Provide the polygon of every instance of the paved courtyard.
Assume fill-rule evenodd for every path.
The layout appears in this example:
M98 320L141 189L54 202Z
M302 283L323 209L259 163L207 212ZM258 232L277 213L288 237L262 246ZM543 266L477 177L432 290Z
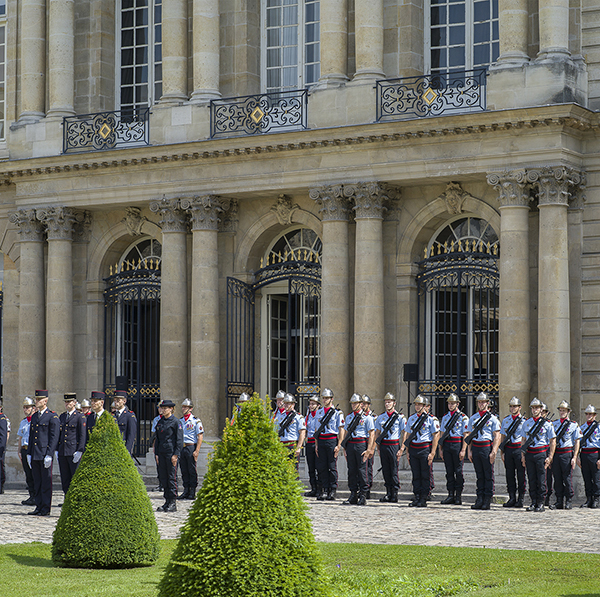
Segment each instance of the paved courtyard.
M507 509L495 503L490 511L474 511L470 509L471 499L467 496L469 504L462 506L443 506L439 504L440 496L425 509L407 508L407 498L398 504L381 504L375 499L364 507L342 505L341 501L347 494L341 493L341 498L334 502L318 502L309 499L310 514L316 539L323 542L396 544L438 546L456 546L574 552L600 553L600 510L579 509L533 513L522 510ZM61 510L54 506L50 517L33 517L26 514L33 509L19 503L27 497L23 491L7 490L0 498L0 543L16 543L36 541L51 542L53 530ZM178 512L172 514L156 513L160 534L163 539L176 539L180 527L186 518L191 502L178 502ZM154 508L163 504L162 495L152 490L149 494ZM62 492L55 491L52 502L57 505L63 501Z

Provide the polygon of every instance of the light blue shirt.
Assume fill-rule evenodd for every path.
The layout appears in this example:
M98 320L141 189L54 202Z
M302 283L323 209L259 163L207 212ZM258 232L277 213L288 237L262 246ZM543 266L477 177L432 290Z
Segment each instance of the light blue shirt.
M294 413L294 418L284 432L280 439L283 442L298 442L300 431L306 429L306 425L303 417L298 413ZM277 430L279 430L279 426L285 419L289 413L284 413L277 422L276 425Z
M17 436L21 437L21 446L27 446L29 442L30 422L25 417L20 423L19 428L17 432Z
M184 444L197 444L198 436L204 433L204 432L201 420L195 417L192 413L186 422L185 417L180 418L183 427L184 433Z
M360 417L360 421L352 433L350 440L351 439L367 439L371 431L375 429L373 418L371 415L366 415L361 411L357 414L353 411L346 417L344 427L346 430L348 428L356 416Z
M587 448L600 448L600 426L599 424L594 432L584 445L582 441L581 447L582 449ZM580 425L580 432L582 436L583 436L588 428L587 422ZM593 426L594 422L591 423Z
M151 433L154 433L156 429L156 426L158 422L162 417L159 415L153 419L151 427Z
M314 433L318 427L318 423L316 415L317 415L318 409L313 412L309 411L305 418L305 424L307 432L307 438L314 439Z
M462 412L458 419L454 424L447 437L450 438L462 438L466 431L468 424L468 416ZM440 426L440 432L445 433L448 424L454 413L449 410L442 418Z
M525 421L525 417L521 416L521 420L519 424L513 433L508 439L508 443L519 443L520 445L523 435L523 426ZM512 415L509 415L503 419L500 430L500 433L506 437L508 429L511 426L514 420Z
M557 442L557 448L570 448L574 447L576 441L581 438L581 435L578 424L572 421L571 421L568 423L568 427L561 440ZM564 421L559 419L555 421L554 420L553 425L556 437L559 430L562 426Z
M532 444L531 443L530 448L537 448L546 446L550 443L550 439L555 438L556 436L553 424L547 421L543 425ZM523 424L523 437L527 438L530 430L533 428L537 421L537 420L531 417Z
M473 441L484 442L493 441L495 432L500 430L500 422L493 414L488 420L484 426L479 432L477 436L473 438ZM467 432L470 433L481 417L479 411L470 417L467 429Z
M406 426L406 420L404 416L400 414L385 437L383 441L397 441L401 439L401 435ZM395 411L389 414L388 415L387 411L380 415L379 415L375 421L375 429L381 432Z
M322 435L338 435L339 429L344 426L344 417L342 412L336 409L333 415L325 428L322 433ZM317 421L317 430L320 425L321 419L326 415L326 409L322 407L318 409L316 417ZM327 409L328 412L329 408L335 408L332 406Z
M423 413L419 416L424 416L428 418L418 433L416 438L414 439L414 443L432 443L434 434L440 431L440 425L438 419L427 414L428 413ZM409 417L405 427L405 431L410 434L420 418L415 412L414 414Z

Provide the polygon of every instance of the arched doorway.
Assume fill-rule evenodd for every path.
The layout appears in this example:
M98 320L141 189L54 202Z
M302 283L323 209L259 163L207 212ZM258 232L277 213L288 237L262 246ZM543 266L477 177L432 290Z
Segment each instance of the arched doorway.
M419 392L429 396L432 401L434 412L443 413L447 394L453 392L458 393L468 414L474 412L476 395L482 391L488 392L494 401L498 396L498 364L499 280L498 261L500 248L497 233L486 221L475 217L461 217L437 230L425 251L424 259L419 263L421 270L417 277L419 300L419 354L422 361L419 368Z
M107 286L104 292L105 319L104 324L104 388L109 400L117 389L128 390L129 400L128 405L136 414L139 426L135 454L145 454L149 447L151 421L155 415L155 406L160 394L160 307L161 285L161 244L152 238L144 238L129 246L104 280Z

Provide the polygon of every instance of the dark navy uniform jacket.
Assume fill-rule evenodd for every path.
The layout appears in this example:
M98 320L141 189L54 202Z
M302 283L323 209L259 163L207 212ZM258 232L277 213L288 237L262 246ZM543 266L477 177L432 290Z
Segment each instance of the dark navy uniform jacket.
M86 445L89 441L91 432L98 418L104 414L105 410L103 410L101 414L97 415L93 410L86 416Z
M59 416L60 424L60 433L58 445L58 456L72 456L76 451L83 452L85 448L86 438L86 430L85 419L83 415L75 410L69 417L66 411Z
M7 446L8 428L7 418L5 414L1 413L0 416L0 458L2 457L5 451Z
M114 413L114 416L128 451L131 455L133 449L137 433L137 421L134 413L126 408L125 408L120 415L118 411Z
M169 418L163 417L159 420L156 426L156 454L159 455L179 456L183 448L183 427L181 421L173 415Z
M36 412L32 415L28 448L28 455L32 455L32 460L42 460L47 456L53 457L58 446L60 431L60 423L58 413L46 409L43 414Z

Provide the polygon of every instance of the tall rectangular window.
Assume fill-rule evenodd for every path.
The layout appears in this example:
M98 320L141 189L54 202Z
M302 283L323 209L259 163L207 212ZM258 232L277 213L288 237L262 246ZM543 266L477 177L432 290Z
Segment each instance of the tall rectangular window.
M317 82L320 76L320 0L262 0L262 29L263 33L262 52L262 86L264 91L269 92L287 91L304 88Z
M121 0L120 17L118 21L119 30L117 37L120 46L118 54L120 61L118 68L119 93L118 104L120 110L134 113L151 105L159 100L162 94L162 0Z
M499 53L499 33L498 0L429 0L429 9L426 13L426 49L425 53L426 73L439 73L474 69L488 66L497 60Z
M6 107L6 0L0 0L0 140L5 141Z

